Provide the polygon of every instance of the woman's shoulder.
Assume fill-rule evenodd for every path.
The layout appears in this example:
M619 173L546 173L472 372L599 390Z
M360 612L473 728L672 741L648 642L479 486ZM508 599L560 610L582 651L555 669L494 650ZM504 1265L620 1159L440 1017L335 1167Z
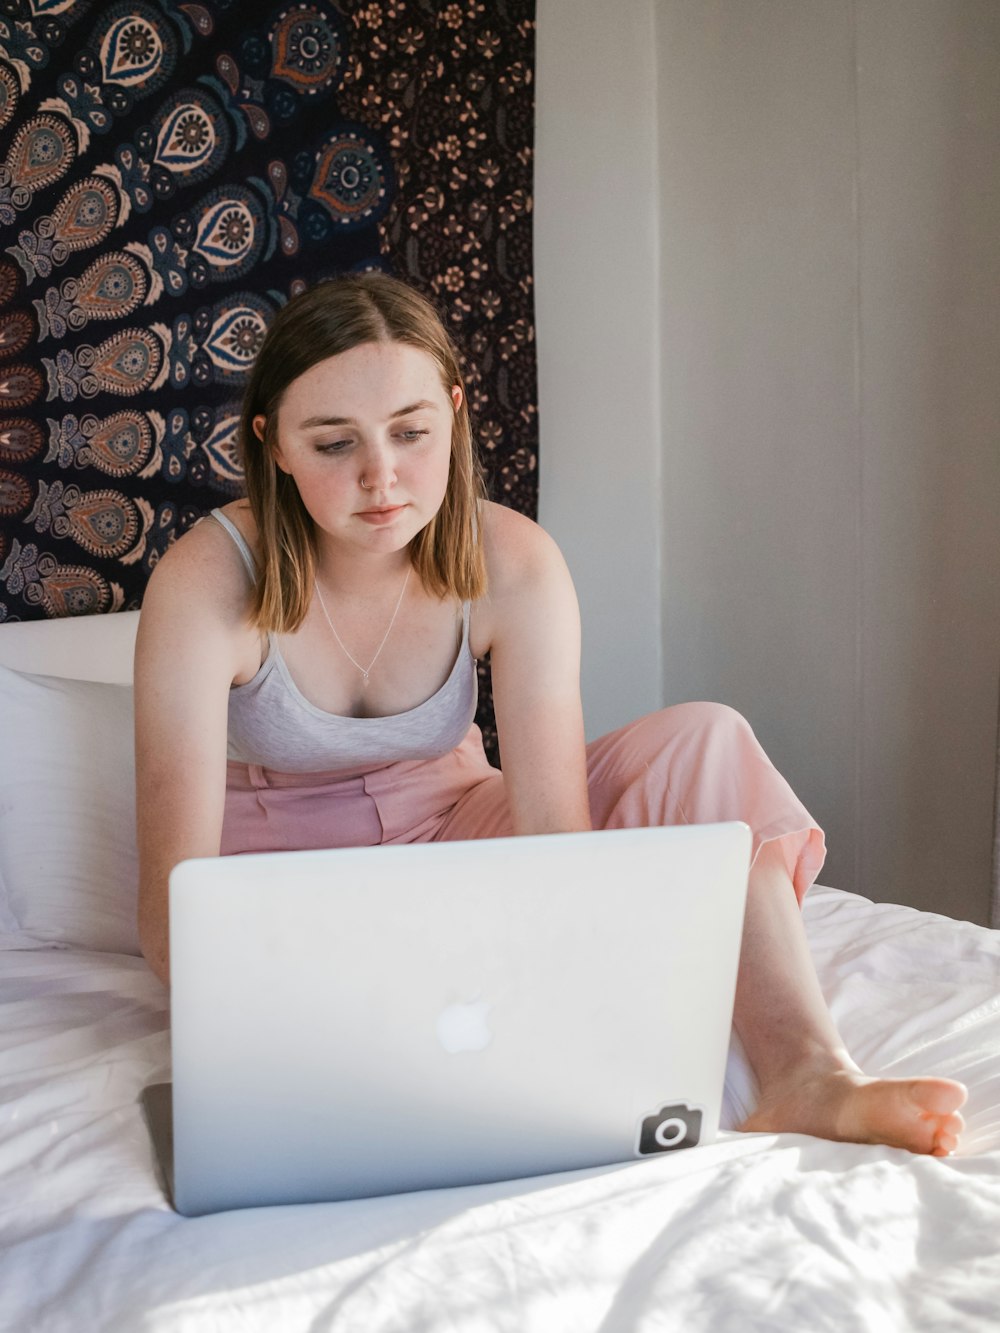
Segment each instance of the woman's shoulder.
M556 626L564 623L567 608L575 615L576 598L569 570L556 542L541 526L526 516L504 506L490 502L483 507L483 536L487 575L487 595L476 609L473 648L477 658L494 649L502 639L519 638L540 624Z
M216 512L222 516L240 535L251 552L256 555L258 540L257 528L249 502L244 499L237 499L219 507L210 514L203 516L175 545L195 539L203 546L218 546L222 544L220 538L224 540L228 549L238 550L238 546L224 524L216 521Z
M486 596L476 609L474 651L478 658L495 649L502 642L515 645L515 652L520 654L526 643L578 633L578 615L575 592L569 569L555 540L535 521L504 506L490 502L483 509L483 536L488 588Z
M491 597L516 592L551 568L563 565L562 556L555 541L537 522L513 509L488 500L482 508L484 553Z
M251 587L245 560L231 534L218 521L206 515L173 543L159 560L151 575L147 592L172 600L172 595L182 596L190 607L204 603L228 609L239 617L245 612ZM221 513L234 525L253 553L256 545L256 531L249 505L245 500L237 500L220 507Z
M234 680L250 679L256 673L265 652L264 639L251 623L252 584L243 558L232 537L217 521L204 517L171 545L155 566L144 592L137 645L137 663L144 663L142 671L137 668L137 680L155 680L166 662L195 662L202 681L211 681L214 672L227 686ZM223 508L223 512L244 536L253 535L248 513L238 501Z
M169 546L158 567L190 565L207 561L211 563L225 556L234 556L238 567L245 569L245 564L232 534L211 514L206 514ZM218 507L218 511L237 530L252 553L256 552L257 539L256 528L249 504L246 500L237 500Z
M238 499L218 507L219 512L233 524L244 538L252 551L256 551L258 537L257 528L249 501L245 499ZM210 526L216 527L220 526L213 522Z

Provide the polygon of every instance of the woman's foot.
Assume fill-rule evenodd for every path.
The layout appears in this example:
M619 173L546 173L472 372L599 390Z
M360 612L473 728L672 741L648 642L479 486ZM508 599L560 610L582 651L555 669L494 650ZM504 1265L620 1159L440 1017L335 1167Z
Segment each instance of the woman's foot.
M737 1128L743 1131L803 1133L839 1141L880 1144L943 1157L954 1151L965 1123L957 1109L965 1103L968 1093L961 1083L934 1077L894 1079L867 1077L857 1069L802 1068L763 1090L757 1110Z

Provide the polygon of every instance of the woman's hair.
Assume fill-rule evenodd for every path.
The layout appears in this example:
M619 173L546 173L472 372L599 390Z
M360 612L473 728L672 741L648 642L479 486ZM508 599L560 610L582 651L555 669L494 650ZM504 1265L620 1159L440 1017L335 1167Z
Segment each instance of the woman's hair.
M251 617L255 626L269 632L294 632L304 618L312 597L317 548L315 524L302 502L295 481L276 465L278 407L288 386L315 364L362 344L389 342L407 344L428 353L438 366L444 391L449 397L453 384L462 387L462 403L454 414L449 475L445 496L438 513L411 541L410 557L425 588L434 595L476 599L486 592L486 573L479 528L478 503L486 494L480 465L476 456L457 351L432 304L407 284L378 271L326 280L294 297L279 311L266 334L250 374L241 412L239 443L247 493L260 541ZM258 439L252 423L259 414L265 417L264 440Z

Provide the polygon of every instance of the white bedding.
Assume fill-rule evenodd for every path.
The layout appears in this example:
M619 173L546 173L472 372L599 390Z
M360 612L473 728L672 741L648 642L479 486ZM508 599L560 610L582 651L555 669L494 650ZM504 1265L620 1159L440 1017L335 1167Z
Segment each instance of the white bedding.
M255 1210L196 1219L173 1214L160 1187L137 1098L144 1085L170 1076L166 994L139 957L74 949L24 948L24 936L0 937L0 1329L26 1333L164 1330L287 1333L324 1330L546 1333L673 1329L704 1333L997 1330L1000 1318L1000 932L816 887L803 908L822 986L848 1046L869 1072L943 1074L968 1082L967 1134L959 1155L944 1160L793 1135L722 1133L715 1144L679 1154L569 1175L341 1204ZM735 1047L730 1059L725 1124L731 1125L753 1098L744 1060Z

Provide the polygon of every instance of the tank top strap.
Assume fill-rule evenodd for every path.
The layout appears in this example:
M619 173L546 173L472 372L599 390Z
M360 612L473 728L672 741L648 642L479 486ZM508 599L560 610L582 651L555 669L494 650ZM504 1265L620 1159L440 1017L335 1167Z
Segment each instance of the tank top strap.
M228 517L224 515L220 509L216 508L211 511L210 516L216 520L229 534L235 543L241 555L252 580L255 581L257 576L253 556L245 539L238 529Z

